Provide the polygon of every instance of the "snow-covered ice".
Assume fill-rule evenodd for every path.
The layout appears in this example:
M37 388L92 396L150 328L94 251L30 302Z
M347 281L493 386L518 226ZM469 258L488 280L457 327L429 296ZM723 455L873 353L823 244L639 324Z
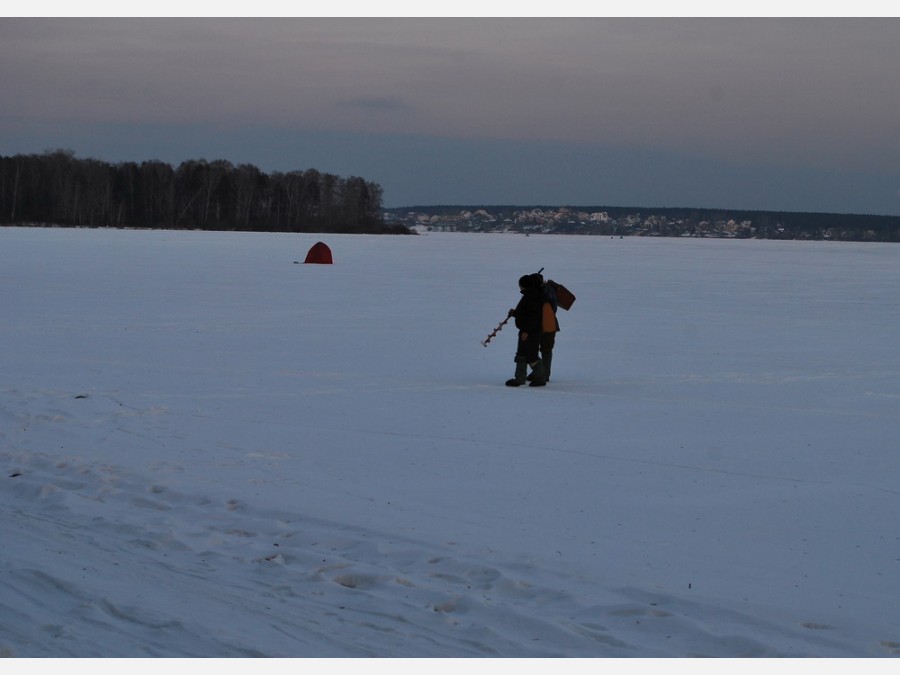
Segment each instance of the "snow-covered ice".
M15 657L896 657L900 646L900 246L887 244L445 234L410 237L0 228L0 487L0 655ZM502 386L512 374L515 330L508 324L486 348L480 343L518 300L517 278L542 268L578 296L571 312L562 312L551 384L543 389ZM335 265L296 265L318 239L332 247Z

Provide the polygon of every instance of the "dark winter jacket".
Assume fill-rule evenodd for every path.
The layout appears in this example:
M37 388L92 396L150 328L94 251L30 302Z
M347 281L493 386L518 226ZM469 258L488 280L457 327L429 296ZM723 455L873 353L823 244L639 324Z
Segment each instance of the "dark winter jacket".
M538 334L542 332L543 295L540 288L523 290L521 298L515 309L515 326L522 332Z
M543 293L538 275L526 275L520 279L520 285L522 296L513 313L516 327L520 330L517 351L517 358L520 357L530 363L538 359L538 349L542 332Z

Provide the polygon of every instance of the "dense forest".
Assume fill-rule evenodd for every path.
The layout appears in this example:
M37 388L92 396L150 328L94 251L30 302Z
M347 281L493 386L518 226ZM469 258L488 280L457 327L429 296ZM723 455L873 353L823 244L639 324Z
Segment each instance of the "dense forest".
M224 161L190 160L175 168L161 161L129 162L112 164L94 159L80 159L70 150L58 150L38 155L0 156L0 224L127 228L360 233L409 232L404 226L386 226L382 216L382 187L358 177L343 178L313 169L266 174L253 165Z

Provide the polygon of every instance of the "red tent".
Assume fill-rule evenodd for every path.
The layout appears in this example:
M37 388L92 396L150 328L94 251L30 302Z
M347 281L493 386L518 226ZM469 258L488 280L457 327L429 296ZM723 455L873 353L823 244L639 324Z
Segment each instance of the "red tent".
M318 242L311 247L304 262L306 263L325 264L333 264L332 252L328 246L322 242Z

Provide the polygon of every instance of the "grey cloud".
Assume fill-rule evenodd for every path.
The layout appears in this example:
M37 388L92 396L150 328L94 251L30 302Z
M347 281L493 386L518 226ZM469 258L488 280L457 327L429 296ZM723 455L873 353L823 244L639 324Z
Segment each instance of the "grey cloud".
M414 110L414 106L407 102L399 98L391 97L359 97L351 99L338 101L337 106L360 109L365 111L380 112L409 112Z

